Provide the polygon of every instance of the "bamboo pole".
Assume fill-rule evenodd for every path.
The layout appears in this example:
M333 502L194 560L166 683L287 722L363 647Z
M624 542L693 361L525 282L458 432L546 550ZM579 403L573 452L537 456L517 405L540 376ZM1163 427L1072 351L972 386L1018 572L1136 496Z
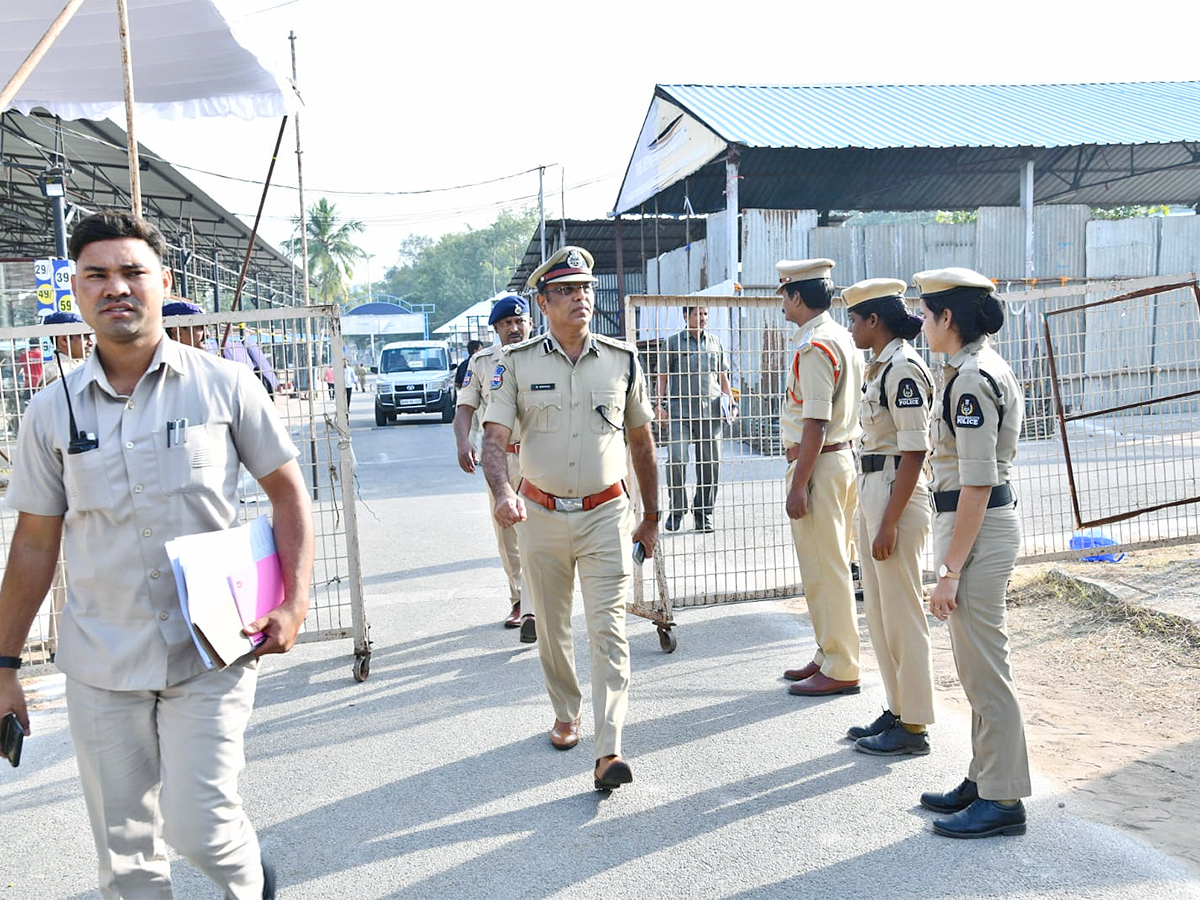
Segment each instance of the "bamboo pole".
M6 109L24 83L45 55L84 1L85 0L69 0L58 16L52 23L0 93L0 110Z
M123 73L126 114L126 125L129 162L131 205L133 214L140 216L142 211L140 180L140 167L134 123L134 98L133 77L128 19L127 0L117 0L117 6Z

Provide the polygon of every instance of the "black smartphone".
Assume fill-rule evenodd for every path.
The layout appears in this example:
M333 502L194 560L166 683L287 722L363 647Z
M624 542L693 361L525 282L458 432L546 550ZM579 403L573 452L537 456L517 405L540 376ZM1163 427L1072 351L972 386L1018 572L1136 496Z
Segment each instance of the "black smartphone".
M641 541L638 541L633 543L632 557L636 564L641 565L644 563L645 557L645 549Z
M23 743L24 733L15 714L11 712L0 721L0 755L7 759L13 768L19 766Z

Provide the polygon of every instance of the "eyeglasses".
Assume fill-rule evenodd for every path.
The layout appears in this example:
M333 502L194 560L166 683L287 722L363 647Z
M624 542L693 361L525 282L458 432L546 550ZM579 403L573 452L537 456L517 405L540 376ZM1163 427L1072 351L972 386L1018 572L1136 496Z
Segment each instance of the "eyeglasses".
M578 291L582 291L586 294L593 293L593 285L590 283L574 283L560 286L550 286L548 289L549 293L555 296L564 298L573 296Z

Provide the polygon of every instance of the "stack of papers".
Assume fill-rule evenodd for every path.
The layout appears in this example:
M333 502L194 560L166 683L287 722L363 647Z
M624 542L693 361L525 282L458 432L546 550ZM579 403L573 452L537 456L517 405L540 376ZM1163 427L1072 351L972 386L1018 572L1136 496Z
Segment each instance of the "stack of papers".
M242 632L245 627L283 602L282 573L270 523L266 517L260 517L243 526L212 532L182 536L165 544L175 577L181 609L201 658L207 668L223 668L249 653L266 638L260 634L248 636Z

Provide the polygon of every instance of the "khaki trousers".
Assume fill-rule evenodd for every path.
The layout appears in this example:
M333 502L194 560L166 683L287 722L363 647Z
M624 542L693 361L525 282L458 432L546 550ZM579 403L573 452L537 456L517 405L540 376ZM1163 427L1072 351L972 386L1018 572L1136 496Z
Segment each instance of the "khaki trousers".
M108 691L68 678L66 688L69 724L98 858L100 896L106 900L169 900L172 896L170 870L164 843L171 845L218 885L230 900L260 900L264 885L258 839L243 809L236 782L244 767L243 736L252 710L257 678L257 662L204 673L161 691Z
M856 619L854 593L849 563L851 528L857 502L856 474L852 452L848 449L819 454L809 486L809 510L802 518L789 521L800 570L805 599L810 612L818 648L813 660L828 678L851 682L859 678L859 637ZM785 494L791 485L796 463L788 464L785 482Z
M889 559L878 561L872 557L872 547L891 496L896 470L890 459L882 471L859 475L858 483L858 543L864 606L870 637L878 663L889 709L908 725L926 725L934 722L932 661L931 644L921 582L921 558L930 525L931 510L928 488L922 483L917 484L898 521L896 545Z
M1005 592L1020 545L1020 523L1015 507L987 509L980 532L963 568L956 599L957 606L948 619L954 659L960 681L972 709L972 758L967 777L977 783L980 797L991 800L1017 799L1031 795L1029 765L1021 711L1012 677L1006 623ZM934 513L935 560L942 560L950 541L956 513Z
M518 536L515 528L502 528L494 518L495 498L490 487L485 481L489 506L489 515L496 537L500 560L508 581L510 595L509 606L520 603L522 614L531 613L532 609L526 609L523 599L522 586L522 569L518 543ZM519 459L516 453L507 453L507 462L509 483L515 488L520 482Z
M526 588L538 621L538 648L548 692L557 721L570 722L580 715L582 695L575 668L571 621L575 573L578 569L589 641L596 758L621 753L621 734L626 713L630 672L629 650L625 632L625 607L632 576L632 516L627 496L623 495L590 511L556 512L526 500L527 520L517 523Z

